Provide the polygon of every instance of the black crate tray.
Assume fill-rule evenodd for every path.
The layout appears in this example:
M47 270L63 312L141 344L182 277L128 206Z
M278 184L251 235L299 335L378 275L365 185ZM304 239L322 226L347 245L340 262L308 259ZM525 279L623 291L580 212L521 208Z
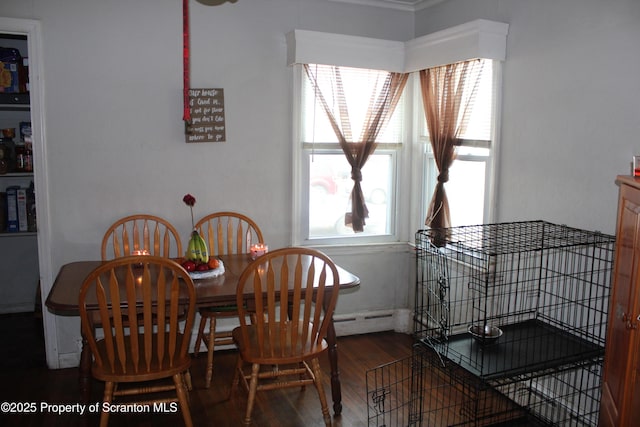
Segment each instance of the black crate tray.
M495 344L481 345L467 333L450 336L447 340L436 343L422 339L423 344L433 348L440 354L478 377L489 380L519 375L556 368L566 365L596 359L604 355L604 347L593 343L538 320L531 320L500 327L504 333Z

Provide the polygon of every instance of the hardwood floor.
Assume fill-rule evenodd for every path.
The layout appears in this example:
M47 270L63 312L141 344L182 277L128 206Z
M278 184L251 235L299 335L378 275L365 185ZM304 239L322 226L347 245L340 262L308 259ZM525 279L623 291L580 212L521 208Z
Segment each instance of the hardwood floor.
M0 332L4 332L2 349L0 355L0 402L14 402L17 410L17 403L36 403L36 412L27 414L0 412L0 426L77 426L80 419L77 413L59 415L43 410L41 404L79 404L78 378L77 369L48 370L44 362L42 338L30 322L32 318L0 316ZM390 332L338 338L340 376L342 385L343 415L333 417L334 427L356 427L367 426L367 412L365 376L367 371L385 363L404 358L411 354L412 336ZM246 394L242 388L228 398L236 355L234 351L217 352L214 367L214 378L210 389L204 389L206 355L202 354L193 360L192 373L194 390L190 393L192 417L196 426L239 426L244 413ZM307 387L304 391L297 388L262 392L258 394L253 414L254 426L310 427L324 425L317 393L313 387ZM180 413L157 413L130 414L111 414L109 426L120 426L183 425ZM331 399L328 362L324 357L321 363L324 375L325 393L331 407ZM102 395L102 383L94 382L92 393L92 402L99 402ZM91 414L88 425L98 425L98 414ZM30 329L23 329L12 335L18 325L28 325Z

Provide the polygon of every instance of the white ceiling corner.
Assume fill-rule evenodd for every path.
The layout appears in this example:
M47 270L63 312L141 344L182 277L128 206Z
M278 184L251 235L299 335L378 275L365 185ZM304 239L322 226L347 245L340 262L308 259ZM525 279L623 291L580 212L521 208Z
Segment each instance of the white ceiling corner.
M330 1L355 4L393 9L416 12L415 11L427 8L448 0L328 0Z

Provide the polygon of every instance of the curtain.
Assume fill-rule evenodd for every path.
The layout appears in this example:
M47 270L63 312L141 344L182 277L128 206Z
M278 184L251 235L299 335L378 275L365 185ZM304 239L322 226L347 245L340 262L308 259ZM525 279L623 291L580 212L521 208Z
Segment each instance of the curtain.
M420 71L420 80L423 104L430 138L438 173L437 183L429 205L425 224L432 228L447 228L451 226L451 219L448 201L444 185L449 179L449 169L456 156L456 146L460 145L460 135L464 134L477 90L483 65L482 60L471 60Z
M377 145L376 139L392 115L408 79L408 74L400 73L388 73L383 82L376 82L369 99L367 112L359 140L353 140L352 126L339 66L313 65L304 64L304 68L307 75L314 88L316 99L321 105L329 120L347 160L351 167L351 178L354 182L350 197L351 204L350 209L345 215L345 225L353 227L354 232L362 232L368 216L368 211L361 187L362 175L361 171L369 156L374 152ZM320 87L320 73L330 81L329 87L323 92ZM334 100L333 107L328 103L327 98Z

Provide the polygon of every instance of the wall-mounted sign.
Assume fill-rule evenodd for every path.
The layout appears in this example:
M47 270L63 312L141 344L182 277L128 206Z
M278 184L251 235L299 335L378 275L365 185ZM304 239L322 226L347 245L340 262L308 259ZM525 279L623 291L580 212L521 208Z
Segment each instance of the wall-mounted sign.
M189 101L191 121L186 133L186 142L222 142L226 140L224 106L224 98L223 89L189 89Z

